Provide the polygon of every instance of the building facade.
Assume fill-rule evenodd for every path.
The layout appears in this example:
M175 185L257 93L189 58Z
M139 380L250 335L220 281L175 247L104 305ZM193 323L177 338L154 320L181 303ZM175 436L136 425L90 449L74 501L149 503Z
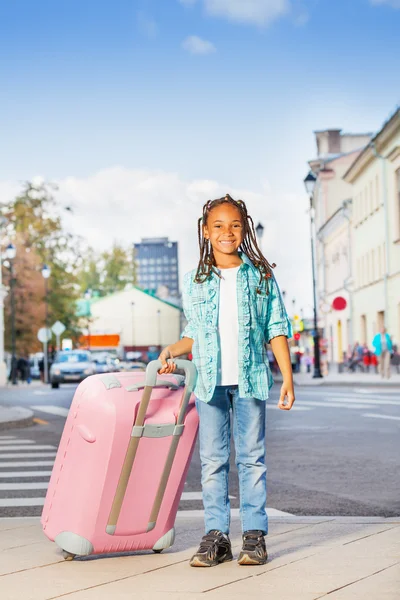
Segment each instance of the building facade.
M168 238L143 238L141 243L134 244L134 258L136 263L137 281L138 285L142 288L156 292L161 288L164 296L179 297L179 277L178 246L178 242L170 242Z
M342 362L344 356L354 344L354 309L352 293L353 277L353 265L352 254L353 240L352 217L352 185L348 182L344 181L343 177L371 138L371 134L344 134L338 129L315 132L317 151L317 157L309 162L310 167L317 178L313 196L313 204L315 212L316 240L316 261L319 311L319 326L324 330L324 353L329 364ZM332 305L337 297L344 298L347 306L341 310L335 310Z
M86 344L89 340L92 349L99 345L96 340L116 338L114 345L118 346L118 353L123 356L125 352L138 351L145 351L152 347L161 348L178 340L181 332L181 316L182 310L178 307L132 285L131 289L126 289L101 298L95 298L90 301L90 309L80 310L82 329L86 337Z
M395 342L399 344L400 336L400 109L398 109L385 124L351 166L344 177L345 181L353 186L353 225L355 278L354 283L354 329L356 338L362 343L366 343L370 346L373 337L384 325Z

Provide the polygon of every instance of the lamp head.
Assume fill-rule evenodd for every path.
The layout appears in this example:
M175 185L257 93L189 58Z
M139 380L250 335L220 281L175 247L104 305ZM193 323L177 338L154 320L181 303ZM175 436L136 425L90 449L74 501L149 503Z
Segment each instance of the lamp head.
M309 172L304 180L304 184L308 195L312 198L314 191L316 182L316 178L315 174L311 171L309 171Z
M43 275L44 279L48 279L49 278L51 274L51 270L49 266L45 264L42 268L42 277Z
M11 242L6 248L5 252L6 256L9 260L11 260L15 259L16 255L16 248Z

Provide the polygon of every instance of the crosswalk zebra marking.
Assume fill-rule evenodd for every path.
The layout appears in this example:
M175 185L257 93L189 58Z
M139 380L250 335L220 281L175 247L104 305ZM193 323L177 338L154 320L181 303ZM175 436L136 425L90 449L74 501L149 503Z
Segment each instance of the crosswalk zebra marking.
M54 457L56 456L56 452L38 452L33 455L32 453L16 453L4 454L0 454L0 458L2 459L7 458L33 458L33 456L40 458L45 458Z
M22 467L27 468L25 467L53 466L54 462L55 461L20 461L6 462L0 461L0 470L1 468L18 467Z
M386 415L377 414L373 413L365 413L361 416L369 418L376 418L392 420L400 421L400 417L396 416Z
M28 450L27 446L19 445L20 444L10 447L0 447L0 459L1 457L3 452L15 451L24 450L22 451ZM55 446L51 445L35 445L31 447L28 449L32 451L41 450L56 450ZM36 455L36 452L34 452L34 455Z
M41 477L50 477L52 472L53 471L12 471L6 472L8 471L0 472L0 478L18 478ZM10 466L14 466L14 463L10 463ZM35 466L38 464L34 462ZM1 463L0 466L1 469Z
M25 483L0 483L0 491L13 491L34 490L47 490L49 483L47 482L29 482Z
M10 440L1 440L0 438L0 447L14 445L18 444L19 445L23 445L21 444L28 445L35 444L35 441L31 440L14 440L16 439Z
M0 508L26 507L44 506L45 498L41 497L42 498L6 498L0 499Z

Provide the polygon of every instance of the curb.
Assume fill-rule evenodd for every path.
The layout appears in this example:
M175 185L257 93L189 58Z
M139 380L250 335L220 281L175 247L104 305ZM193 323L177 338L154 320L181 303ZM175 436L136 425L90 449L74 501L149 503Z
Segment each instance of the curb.
M0 431L2 431L14 428L21 428L28 427L33 425L34 412L32 410L20 407L16 407L0 406ZM7 414L2 415L3 411Z

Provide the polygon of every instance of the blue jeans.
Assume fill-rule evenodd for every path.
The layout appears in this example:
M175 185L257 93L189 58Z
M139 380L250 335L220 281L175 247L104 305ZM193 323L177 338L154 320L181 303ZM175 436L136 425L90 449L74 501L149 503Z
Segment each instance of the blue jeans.
M242 531L261 530L267 535L268 529L268 519L266 511L266 499L267 495L265 453L266 405L264 401L252 398L239 398L238 386L217 386L211 401L207 403L196 399L196 405L200 420L199 438L202 473L201 477L205 515L205 532L216 529L229 534L230 520L230 503L228 495L228 484L231 430L230 410L232 409L233 419L233 431L239 480L240 502L240 511Z

